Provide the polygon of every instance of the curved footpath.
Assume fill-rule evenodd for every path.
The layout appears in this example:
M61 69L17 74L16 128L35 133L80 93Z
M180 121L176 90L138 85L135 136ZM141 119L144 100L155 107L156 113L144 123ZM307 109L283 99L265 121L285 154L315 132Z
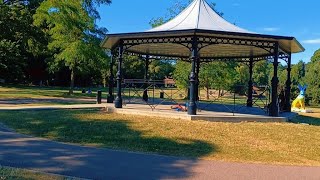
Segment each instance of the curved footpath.
M54 142L43 139L22 135L14 132L4 127L0 127L0 165L7 166L30 169L38 171L91 179L144 179L148 180L157 179L243 179L257 179L261 180L266 179L286 179L290 180L313 179L320 179L320 167L275 166L268 165L233 163L210 161L155 155L117 151L72 145Z

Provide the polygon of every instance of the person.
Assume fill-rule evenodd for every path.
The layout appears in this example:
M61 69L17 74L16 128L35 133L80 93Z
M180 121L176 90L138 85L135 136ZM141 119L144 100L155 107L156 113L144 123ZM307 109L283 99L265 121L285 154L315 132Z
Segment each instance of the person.
M92 94L92 92L90 88L89 88L87 92L87 94Z
M179 111L187 112L185 111L187 111L187 107L183 105L179 104L175 105L172 105L171 108L172 109Z

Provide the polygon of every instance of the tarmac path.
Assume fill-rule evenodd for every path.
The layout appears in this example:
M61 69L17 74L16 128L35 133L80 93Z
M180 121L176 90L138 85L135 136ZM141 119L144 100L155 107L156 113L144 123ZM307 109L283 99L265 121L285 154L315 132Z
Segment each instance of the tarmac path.
M164 179L235 179L239 180L244 179L257 179L261 180L268 179L294 180L309 179L320 180L320 167L309 167L287 166L266 165L209 161L148 154L136 153L79 146L55 142L19 134L3 126L0 126L0 165L29 169L44 172L70 176L91 179L137 179L141 180Z

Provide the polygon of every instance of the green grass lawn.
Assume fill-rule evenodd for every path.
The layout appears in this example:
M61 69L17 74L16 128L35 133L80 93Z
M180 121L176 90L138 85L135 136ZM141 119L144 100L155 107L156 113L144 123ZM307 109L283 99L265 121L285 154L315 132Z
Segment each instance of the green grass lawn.
M59 110L55 111L15 111L15 113L8 111L0 111L0 122L1 122L21 133L51 139L57 141L81 144L91 146L133 151L197 158L211 160L216 160L242 162L249 162L275 164L300 165L315 165L320 166L320 132L319 119L313 119L311 125L307 125L291 123L217 123L201 121L188 121L172 119L156 118L137 116L130 116L115 114L108 114L102 111L94 110ZM298 118L293 121L298 123L302 120Z
M73 95L68 95L68 88L58 87L48 87L28 86L21 86L15 85L17 86L0 86L0 99L16 99L37 98L46 98L50 97L69 98L92 98L96 97L96 90L98 89L92 89L93 94L83 94L81 93L81 89L77 90L75 90ZM105 88L101 88L101 90L102 90L106 93L107 90Z
M297 123L302 123L318 126L320 126L320 108L308 108L307 106L307 109L312 110L313 113L301 113L299 114L301 115L296 118L292 120L292 122Z
M59 105L91 103L89 102L76 101L78 99L95 99L98 88L92 88L92 94L82 94L81 89L75 90L73 95L68 95L68 88L58 87L49 87L27 86L17 86L0 86L0 99L4 100L23 99L33 99L68 98L72 98L74 101L66 102L67 101L61 102L56 101L54 102L38 102L27 104L30 105ZM174 100L179 103L183 103L187 101L186 99L186 92L183 90L178 90L177 88L159 89L159 88L154 90L151 88L148 92L150 100L154 95L155 99L160 97L160 92L165 92L164 97L169 99L172 95ZM236 96L236 101L234 102L233 95L228 96L219 98L212 96L211 95L209 100L205 100L204 96L205 92L203 89L201 92L201 101L205 103L211 103L226 104L232 105L235 103L237 105L246 105L246 97L240 96ZM123 96L128 98L129 97L135 98L142 97L143 93L143 89L130 89L126 88L128 89L123 89ZM103 98L106 98L108 90L107 88L101 88L98 90L102 90L103 94ZM262 108L264 106L262 101L258 100L255 100L255 106L258 105ZM92 104L96 102L91 102Z
M0 86L0 99L28 99L32 98L36 99L47 98L75 98L73 99L82 98L96 98L96 92L98 89L103 91L104 98L109 90L106 88L92 88L92 94L82 94L81 89L75 90L73 95L68 95L68 88L64 87L49 87L27 86L21 86L15 85L17 86ZM164 98L170 98L172 97L179 102L184 102L187 95L184 90L180 90L176 88L167 88L161 89L159 88L154 90L151 88L148 90L149 98L153 97L158 98L160 97L160 92L164 92ZM201 90L201 102L210 102L222 104L228 104L245 105L247 100L245 96L236 96L236 99L234 103L233 95L218 98L214 96L210 96L208 101L205 98L205 90ZM123 96L135 98L142 97L143 93L143 89L125 88L123 91ZM263 107L263 101L255 99L256 104ZM59 103L54 103L52 104L59 104ZM61 105L66 103L60 103ZM74 104L73 102L69 104Z
M81 90L75 90L73 95L68 95L68 89L59 87L46 87L24 86L0 86L0 101L7 101L7 103L0 104L0 106L23 106L27 105L30 106L53 105L61 105L84 104L95 104L96 91L99 89L93 89L91 94L85 94L81 93ZM106 97L106 89L102 89L105 97ZM88 99L92 99L92 101L88 101Z
M0 166L0 179L3 180L69 180L73 179L75 180L77 178L68 178L61 176L51 174L47 174L33 171L21 169L14 168L8 167Z

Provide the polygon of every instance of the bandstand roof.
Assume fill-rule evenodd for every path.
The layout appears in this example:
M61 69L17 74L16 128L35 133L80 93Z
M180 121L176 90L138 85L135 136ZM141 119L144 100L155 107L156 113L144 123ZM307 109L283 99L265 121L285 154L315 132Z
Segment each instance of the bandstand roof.
M204 41L210 39L211 43L202 47L199 53L201 58L247 58L252 56L255 57L267 57L273 54L266 49L255 45L258 43L279 42L280 51L287 53L296 53L304 51L304 49L300 43L293 37L268 35L254 33L239 27L225 20L213 10L205 0L194 0L188 7L172 20L162 25L144 32L109 34L102 43L102 47L109 49L113 49L117 47L120 41L125 41L132 44L125 49L128 52L145 55L146 54L157 56L177 57L188 58L190 55L190 50L187 44L180 43L190 40L189 38L184 39L180 37L189 37L196 36ZM239 39L239 43L228 43L231 42L235 42Z
M170 21L162 25L147 31L149 32L168 31L180 30L195 29L199 29L215 31L239 32L242 33L250 33L250 32L226 21L212 9L206 1L202 0L195 0L184 10L180 14Z

